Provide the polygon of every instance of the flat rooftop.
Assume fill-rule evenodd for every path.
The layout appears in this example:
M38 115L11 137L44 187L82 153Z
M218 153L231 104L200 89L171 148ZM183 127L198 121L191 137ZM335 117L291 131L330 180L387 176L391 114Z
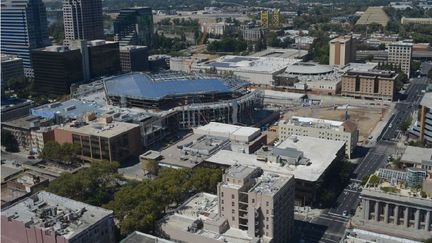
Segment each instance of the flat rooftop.
M199 134L189 134L183 139L165 149L160 152L162 157L160 164L162 166L177 168L192 168L205 160L206 158L219 149L222 149L225 143L226 143L226 139L208 136L206 136ZM186 155L182 150L183 147L188 147L189 152ZM207 151L211 154L206 155Z
M297 136L297 141L295 142L289 138L280 144L278 147L282 149L287 147L296 149L299 151L303 152L305 158L307 158L311 161L309 165L288 165L282 166L278 163L266 162L257 160L257 155L253 154L244 154L226 150L222 150L205 160L212 163L227 165L230 166L236 164L262 168L265 172L269 172L285 176L294 175L296 179L314 182L318 180L321 176L336 158L337 152L344 146L345 142L339 141L325 140L311 137Z
M283 123L288 124L290 124L298 126L311 127L326 128L330 128L335 130L339 130L341 126L342 126L344 122L331 120L321 119L309 117L292 116L289 120L283 121Z
M27 116L8 121L2 122L3 125L6 125L12 127L24 129L28 129L36 127L39 127L39 125L42 119L36 116L28 115L30 116Z
M257 182L255 186L251 189L251 191L262 194L271 196L276 194L290 179L294 177L293 175L280 176L279 174L265 172L265 173L258 178L257 177Z
M420 103L420 105L425 106L431 108L432 108L432 92L427 92L429 93L425 93Z
M148 234L143 233L138 231L134 231L134 232L128 235L127 237L120 241L120 243L174 243L174 241L168 240L161 238Z
M306 55L309 53L305 50L291 49L269 48L266 48L268 49L258 52L254 53L249 56L260 57L275 57L284 58L301 59Z
M244 72L268 73L272 73L280 71L284 69L288 66L299 61L298 59L287 58L273 57L264 57L242 56L237 56L227 55L211 61L195 64L196 67L211 68L215 68L219 70L230 70Z
M305 75L321 75L328 74L336 71L335 70L334 68L328 65L324 65L312 63L299 62L288 66L284 73L290 74Z
M34 195L5 208L3 208L1 214L5 217L10 217L14 220L42 229L53 228L57 234L61 235L67 239L71 239L76 235L86 230L94 224L103 219L112 216L113 211L104 209L56 195L45 191L41 191ZM58 224L63 224L63 227L59 227ZM69 217L72 213L75 217Z
M226 170L225 174L230 177L239 179L243 179L245 178L253 172L256 168L248 166L240 165L241 164L236 164L232 166L231 166Z
M98 116L105 112L103 105L97 102L93 101L83 101L76 99L72 99L61 102L57 102L36 107L31 109L32 115L37 116L43 117L47 119L52 119L57 116L61 116L65 118L72 119L77 119L82 117L85 112L91 112Z
M206 224L213 225L222 225L227 220L218 216L218 198L216 195L205 193L199 193L193 196L180 206L177 209L174 214L164 217L159 223L162 229L167 228L183 232L183 234L194 234L217 241L235 243L251 243L252 238L248 236L246 231L230 228L225 232L221 234L221 233L210 230L206 228ZM205 226L195 232L188 232L187 228L191 227L192 223L198 219L201 219Z
M57 127L57 129L68 131L75 133L79 133L81 134L97 136L109 138L114 137L135 128L139 128L140 126L139 124L135 124L123 122L118 122L114 121L107 124L96 122L91 122L85 125L80 126L76 127L77 126L70 126L73 124L68 124L62 127Z
M207 124L194 129L194 133L197 134L215 136L228 138L232 140L239 140L243 141L248 142L258 136L261 132L259 128L251 127L239 126L235 125L216 122L211 122Z
M407 146L407 147L401 158L401 161L406 162L418 164L421 164L422 161L432 160L432 148L424 148L412 146Z
M168 98L191 95L208 94L214 94L231 93L238 87L232 87L223 78L213 78L201 76L175 76L175 74L169 77L158 78L142 73L130 73L108 78L104 80L105 87L105 91L108 96L116 96L156 101ZM243 85L247 84L243 81Z

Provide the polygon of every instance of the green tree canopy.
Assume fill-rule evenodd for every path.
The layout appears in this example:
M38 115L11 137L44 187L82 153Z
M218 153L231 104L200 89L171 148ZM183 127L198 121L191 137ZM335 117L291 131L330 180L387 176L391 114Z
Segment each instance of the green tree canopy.
M159 174L154 180L142 182L125 186L114 194L114 200L105 205L106 208L114 210L115 217L119 220L120 231L122 235L126 235L136 230L149 233L153 232L155 225L155 220L159 219L167 208L174 207L192 195L198 192L208 192L215 193L217 184L221 180L222 174L221 170L217 169L203 168L197 168L192 170L188 169L162 169Z
M70 165L74 163L79 161L78 155L82 154L81 153L81 147L77 144L65 143L61 145L58 142L54 141L48 141L44 146L40 156L43 159L55 161Z
M113 194L116 190L118 186L117 181L120 177L117 173L118 163L106 161L94 161L89 168L83 169L74 174L63 174L55 180L51 182L47 190L58 195L70 198L75 200L84 202L92 205L99 206L108 202L113 199Z
M4 146L6 151L9 152L19 152L19 145L17 141L10 131L2 129L1 132L1 145Z

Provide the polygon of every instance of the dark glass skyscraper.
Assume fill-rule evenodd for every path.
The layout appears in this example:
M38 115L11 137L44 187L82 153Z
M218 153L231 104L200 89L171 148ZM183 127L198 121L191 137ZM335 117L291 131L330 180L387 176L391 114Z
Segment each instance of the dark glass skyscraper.
M120 46L133 45L139 45L150 46L152 45L153 27L153 17L151 8L147 7L142 8L138 8L122 9L119 15L114 23L114 27L115 39L120 42Z
M1 0L1 52L4 54L8 54L15 55L22 59L25 73L26 76L33 76L33 73L31 57L31 49L44 47L50 45L50 42L48 36L46 11L44 3L40 0Z
M63 16L64 24L65 40L65 44L69 44L71 40L90 40L104 39L103 19L102 6L102 0L63 0Z

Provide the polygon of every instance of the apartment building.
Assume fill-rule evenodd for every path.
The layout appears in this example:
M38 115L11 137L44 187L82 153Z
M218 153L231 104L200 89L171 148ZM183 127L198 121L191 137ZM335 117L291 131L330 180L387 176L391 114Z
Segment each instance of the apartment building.
M351 62L355 60L355 50L354 41L352 37L352 36L347 35L345 36L340 36L334 39L330 40L329 44L330 46L329 61L329 65L335 65L344 66L350 62Z
M409 130L410 134L418 138L420 141L428 143L432 143L432 93L425 93L420 103L417 114L417 119L410 129Z
M401 69L406 75L410 76L410 68L412 57L413 47L413 43L395 42L388 45L388 62L401 68Z
M349 71L342 76L341 95L350 97L366 99L370 99L385 100L392 101L396 92L395 87L395 81L397 77L397 73L390 71L386 71L371 70L367 71Z
M273 242L281 243L290 242L293 235L294 211L294 175L281 176L271 173L263 172L259 167L250 167L236 164L227 169L223 177L223 181L218 184L218 195L200 193L193 196L177 208L174 213L166 216L158 222L158 233L174 241L191 243L200 242L218 243L225 242L252 243L260 242L267 243Z
M1 242L10 242L31 243L35 242L46 243L60 242L64 243L83 242L106 243L115 243L113 211L104 209L56 195L45 191L41 191L36 194L28 197L10 206L3 208L1 212L1 227L2 231L1 238Z
M279 140L283 141L287 139L293 135L300 136L308 136L317 138L330 140L337 141L344 141L346 144L345 153L348 158L351 158L351 155L355 148L357 144L359 135L359 131L356 124L348 120L343 122L337 121L313 118L308 117L304 117L292 116L289 120L283 121L279 123Z
M61 144L68 142L69 143L79 144L82 149L82 155L84 159L108 160L111 161L123 162L131 156L134 155L139 155L141 151L141 146L140 129L138 124L127 123L123 122L114 122L110 116L100 118L96 121L92 120L84 123L70 123L58 128L54 129L54 134L55 140Z
M294 206L294 177L283 177L273 174L263 174L262 169L240 165L232 165L223 176L222 182L218 184L219 214L228 221L229 225L232 227L247 231L248 235L252 237L262 237L265 242L289 242L292 236L294 214L293 210Z

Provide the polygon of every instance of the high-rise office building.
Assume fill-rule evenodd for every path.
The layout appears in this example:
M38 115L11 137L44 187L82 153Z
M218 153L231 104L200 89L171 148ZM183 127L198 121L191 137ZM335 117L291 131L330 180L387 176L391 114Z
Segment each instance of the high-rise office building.
M401 69L406 75L410 76L410 68L412 57L412 53L413 45L412 43L397 42L389 44L388 49L388 62Z
M88 50L88 56L90 71L90 77L93 78L101 76L112 75L121 72L120 59L119 42L113 42L101 40L89 41L87 46Z
M136 8L122 9L120 13L114 23L115 40L120 42L120 46L133 45L141 45L150 46L152 45L153 27L153 17L151 8L147 7L142 8Z
M354 41L352 37L353 36L346 35L348 36L340 36L336 38L331 40L329 43L330 47L329 60L329 64L332 65L338 65L343 66L355 60L355 54Z
M63 0L63 16L64 24L65 40L65 44L69 44L71 40L89 40L104 39L103 17L102 8L102 0Z
M34 76L35 88L39 93L50 94L58 94L60 95L69 93L71 84L78 82L83 80L82 61L81 53L79 49L71 49L61 46L51 46L49 47L32 50L32 55L34 71Z
M130 46L124 46L120 47L120 59L122 72L140 71L144 71L149 70L148 53L148 48L145 46L132 46L128 45Z
M15 55L22 59L24 68L25 75L31 77L33 76L31 57L31 49L44 47L49 45L46 11L44 3L40 0L5 0L1 2L1 53L6 54Z

